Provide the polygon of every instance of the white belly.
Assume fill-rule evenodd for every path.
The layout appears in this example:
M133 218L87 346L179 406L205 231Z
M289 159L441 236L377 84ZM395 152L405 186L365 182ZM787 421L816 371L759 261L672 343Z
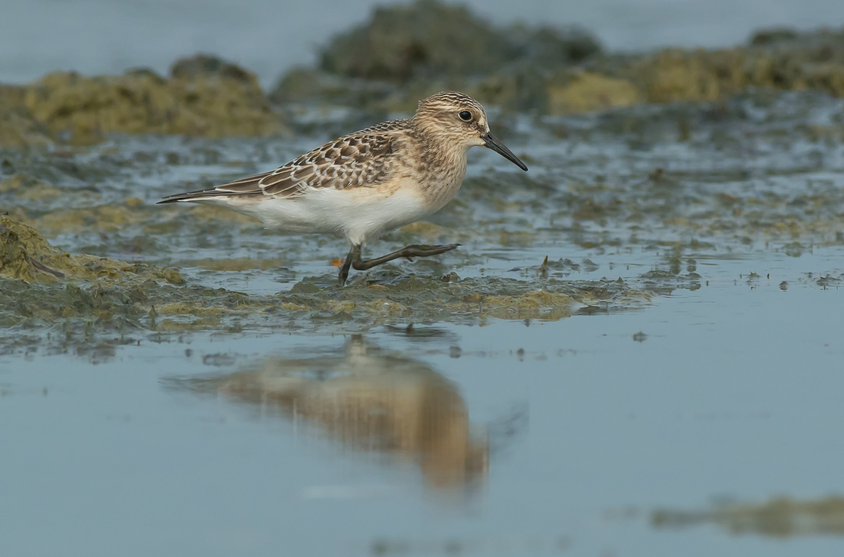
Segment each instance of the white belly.
M352 244L364 244L379 237L383 233L427 217L439 207L424 204L423 199L411 189L399 188L392 193L379 192L373 188L352 188L344 190L329 188L309 189L306 194L294 198L275 197L239 199L222 197L201 199L196 202L224 207L257 218L269 229L275 229L283 233L330 233L346 237Z

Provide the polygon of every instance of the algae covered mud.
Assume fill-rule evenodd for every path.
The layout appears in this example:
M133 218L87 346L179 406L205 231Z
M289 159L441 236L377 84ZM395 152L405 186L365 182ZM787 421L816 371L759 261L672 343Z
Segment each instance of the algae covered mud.
M417 10L454 10L428 2L381 13L327 46L320 67L290 71L274 94L266 97L249 71L206 55L182 60L166 78L142 71L118 77L52 76L34 85L0 89L0 212L0 493L0 538L8 554L198 554L435 555L677 555L839 555L843 541L841 419L844 246L844 108L840 86L840 34L760 33L751 45L716 52L667 51L629 58L608 54L588 34L528 29L492 53L502 58L449 67L420 35L408 59L360 55L351 67L341 53L374 43L385 20L398 27ZM280 236L237 214L205 207L155 207L159 197L270 169L330 138L400 113L430 75L437 86L480 87L499 135L532 169L525 175L492 153L471 152L468 176L456 199L432 219L394 232L369 248L377 254L411 243L460 243L462 248L431 260L394 263L355 275L345 288L336 287L336 261L348 248L339 238ZM460 26L493 43L499 30L466 12L449 12ZM460 81L466 66L487 72ZM552 70L504 79L530 67ZM497 79L502 97L484 88Z

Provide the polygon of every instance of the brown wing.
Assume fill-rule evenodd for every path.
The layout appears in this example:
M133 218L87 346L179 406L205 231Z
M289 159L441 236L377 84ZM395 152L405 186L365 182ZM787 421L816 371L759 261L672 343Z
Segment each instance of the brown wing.
M261 179L258 184L265 195L284 196L296 195L308 188L332 187L338 189L366 186L376 186L388 179L391 155L394 151L395 136L388 134L373 134L359 133L339 139L303 155Z
M398 136L391 132L403 128L402 120L384 123L338 139L309 152L273 171L244 178L209 189L164 197L159 203L166 203L212 197L243 196L279 196L290 197L299 195L309 188L332 187L338 189L368 186L376 186L389 180Z

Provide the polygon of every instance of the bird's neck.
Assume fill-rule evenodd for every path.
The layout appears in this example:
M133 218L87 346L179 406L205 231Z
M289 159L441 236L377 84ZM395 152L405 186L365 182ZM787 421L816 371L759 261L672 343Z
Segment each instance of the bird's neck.
M425 126L423 122L414 122L415 139L419 144L422 152L426 154L426 165L430 171L454 173L458 172L461 176L465 174L467 159L467 153L469 146L456 143L431 126Z
M445 205L458 191L466 173L468 147L449 141L439 133L435 133L417 128L413 137L419 156L415 172L419 179L425 186L424 193L434 211Z

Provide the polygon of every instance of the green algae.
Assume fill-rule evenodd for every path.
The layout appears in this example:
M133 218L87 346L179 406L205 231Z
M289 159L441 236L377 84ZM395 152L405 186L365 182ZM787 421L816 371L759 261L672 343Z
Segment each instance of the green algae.
M35 120L47 126L53 134L68 133L73 143L82 144L100 141L107 133L169 133L218 137L228 135L263 135L282 131L280 119L274 115L265 100L253 74L242 80L223 75L176 77L165 80L149 72L133 72L117 77L86 77L73 73L50 74L27 89L25 103Z
M356 126L365 115L377 120L398 112L413 112L419 99L444 88L462 90L506 111L558 115L600 112L641 103L718 102L759 89L822 92L834 97L844 96L844 32L823 30L807 32L761 32L746 45L714 50L669 48L638 54L606 54L592 35L579 28L530 27L520 23L507 27L494 26L467 8L423 0L407 5L376 8L366 23L339 34L322 48L318 66L293 68L280 77L274 90L265 96L253 72L211 56L199 55L175 61L168 78L143 69L116 76L83 76L73 72L53 73L34 83L21 86L0 86L0 147L44 147L55 143L81 145L100 143L111 133L183 134L203 137L260 136L290 132L290 116L301 102L323 111L338 106L355 109ZM312 129L310 123L297 131ZM689 128L680 133L689 138Z
M375 8L369 22L337 37L322 52L320 62L323 71L348 77L403 82L417 75L464 75L468 73L485 73L493 70L504 61L515 59L518 50L510 41L502 40L502 34L462 6L450 6L429 0L423 0L406 6Z
M764 91L715 102L620 107L600 114L573 117L501 118L501 128L514 136L513 148L532 165L529 173L515 173L473 152L468 176L454 201L428 220L392 232L366 249L374 256L411 243L462 243L463 247L439 258L396 263L353 275L346 289L336 287L336 262L349 248L341 241L325 237L283 238L238 213L209 207L155 207L158 196L261 171L321 140L349 122L322 116L308 124L314 136L301 139L187 139L152 136L113 137L103 144L52 151L7 150L0 153L0 202L10 234L3 235L2 347L106 353L94 347L145 339L160 341L194 333L236 334L267 329L312 334L363 332L375 327L439 322L484 325L500 320L545 321L647 308L655 297L706 287L708 269L693 262L755 251L801 257L818 247L844 244L844 191L833 174L844 131L838 102L815 92L775 93ZM787 284L838 289L841 272L829 269L809 277L788 277Z
M509 64L526 64L534 66L556 66L580 62L601 51L601 46L593 35L580 28L529 27L523 24L500 27L493 25L464 6L449 5L433 0L419 0L408 5L376 7L367 22L335 37L322 49L319 65L320 71L345 77L405 84L421 78L447 79L490 74Z
M237 135L267 135L287 132L283 117L272 109L253 73L213 57L199 55L174 63L170 78L164 78L148 70L132 70L120 76L83 76L74 72L51 73L35 83L19 87L5 86L0 90L0 146L39 145L48 144L57 139L65 143L82 145L100 142L110 133L154 133L217 137Z
M443 321L482 324L492 319L536 319L550 321L570 317L581 305L630 306L649 303L650 294L634 289L619 281L583 282L562 282L538 278L533 281L494 278L460 279L453 274L442 278L400 273L390 266L356 277L348 288L337 287L333 276L303 280L288 291L273 295L251 295L187 283L175 269L87 255L70 255L54 248L32 228L2 216L0 228L0 301L0 321L7 327L18 323L28 330L65 329L72 340L62 339L63 344L89 345L119 333L121 339L146 331L166 334L199 331L229 331L263 327L310 331L364 331L373 327L394 323ZM8 329L4 343L14 346L18 337Z
M34 229L4 216L0 216L0 233L3 265L0 269L0 275L7 278L40 283L54 283L62 279L78 281L96 281L103 285L114 282L127 283L139 283L149 280L163 280L172 284L184 284L184 280L176 270L152 265L132 264L107 258L88 255L72 255L56 249L52 246Z
M707 511L680 511L663 509L652 512L651 524L658 528L675 528L709 523L722 527L734 534L746 534L751 533L776 537L816 535L844 535L844 497L831 496L826 498L815 500L797 500L783 497L759 504L724 504Z
M644 98L639 89L629 81L586 71L561 74L547 84L547 105L546 109L549 114L565 114L603 111L611 108L628 106L642 102Z
M303 101L343 104L382 113L413 110L417 99L442 89L459 89L504 109L557 115L599 111L638 103L707 102L722 100L756 88L821 91L835 97L844 96L844 32L824 30L804 32L786 30L760 31L747 45L715 50L668 48L642 54L624 55L603 52L594 37L579 29L531 28L522 24L499 29L467 9L425 0L409 5L377 8L367 22L335 37L323 48L320 64L315 68L299 67L282 76L270 97L278 102Z
M47 127L35 120L25 108L25 92L23 88L19 87L0 85L0 148L45 147L52 144L53 140Z
M181 263L183 265L202 268L214 271L232 272L236 271L255 270L268 270L280 267L285 264L284 260L278 258L272 259L261 259L241 257L242 258L208 258L199 260L185 261Z

